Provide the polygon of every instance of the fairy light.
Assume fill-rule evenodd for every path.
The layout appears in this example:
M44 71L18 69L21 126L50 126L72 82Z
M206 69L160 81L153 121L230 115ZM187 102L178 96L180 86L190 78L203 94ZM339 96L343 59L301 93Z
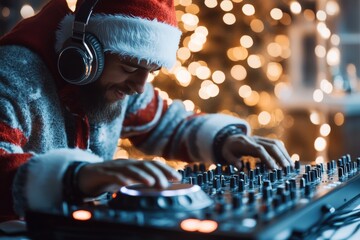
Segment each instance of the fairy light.
M25 19L31 17L35 14L34 10L30 5L26 4L24 5L23 5L20 11L20 13L22 17L23 18Z
M242 12L247 16L251 16L255 14L255 9L253 5L251 4L244 4L242 8Z
M262 65L261 57L258 55L250 55L247 60L248 65L252 68L256 69L261 67Z
M244 85L240 87L238 92L240 97L245 98L249 97L251 95L252 91L251 87L247 85Z
M218 3L217 0L205 0L204 3L208 8L215 8L216 7Z
M320 102L322 101L324 97L323 93L320 89L316 89L313 93L313 100L316 102Z
M185 107L186 110L189 111L194 111L195 107L195 104L190 100L187 100L183 101L183 103Z
M317 137L314 143L314 148L316 149L314 150L321 151L325 150L326 146L327 146L327 144L326 140L322 137Z
M76 7L77 0L66 0L66 2L68 6L68 7L73 13L75 11Z
M9 8L7 7L3 7L1 11L2 16L5 18L9 17L11 12Z
M264 25L262 21L258 19L253 19L250 23L251 30L256 33L261 33L264 29Z
M247 71L244 66L240 65L235 65L231 68L230 72L231 76L236 80L240 81L245 79L247 75Z
M331 130L331 128L329 124L325 123L326 124L322 124L320 128L320 134L324 137L328 136L330 134Z
M214 71L212 75L212 79L215 83L220 84L224 82L225 80L225 75L223 71L217 70L218 71Z
M270 12L270 16L275 20L279 20L283 17L283 13L281 9L277 8L273 8Z
M296 14L300 14L302 10L302 8L299 2L295 1L294 1L290 3L290 9L292 13Z
M254 43L252 38L248 35L243 35L240 39L240 43L242 47L247 48L249 48L254 45L252 44Z
M224 0L220 3L220 7L222 10L227 12L232 10L233 8L233 3L229 0Z
M236 22L236 18L234 14L230 13L226 13L225 15L224 13L223 19L224 23L228 25L232 25Z

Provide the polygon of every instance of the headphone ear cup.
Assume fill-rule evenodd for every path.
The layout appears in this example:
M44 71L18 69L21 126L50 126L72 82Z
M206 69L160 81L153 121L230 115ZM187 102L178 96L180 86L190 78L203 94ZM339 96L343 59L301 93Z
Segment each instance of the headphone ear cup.
M93 65L95 65L96 66L92 66L92 70L88 79L90 80L83 84L87 84L95 81L99 78L103 71L104 67L104 62L105 60L104 53L102 45L95 35L94 35L90 33L86 33L85 37L85 41L88 46L94 57Z
M58 57L58 70L62 78L66 81L72 84L79 85L84 85L93 82L100 77L104 67L104 55L102 46L98 39L94 35L86 32L84 42L77 41L72 38L68 39L65 43L63 48L60 53Z

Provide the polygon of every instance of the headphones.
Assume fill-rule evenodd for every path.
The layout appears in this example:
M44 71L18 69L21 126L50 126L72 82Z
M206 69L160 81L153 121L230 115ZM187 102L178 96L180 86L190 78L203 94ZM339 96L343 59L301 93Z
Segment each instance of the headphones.
M57 65L58 71L63 79L71 84L80 85L85 85L93 82L100 77L104 67L104 57L103 48L99 40L92 33L86 33L86 27L93 10L99 0L84 0L76 14L73 24L72 32L72 36L66 40L58 56Z

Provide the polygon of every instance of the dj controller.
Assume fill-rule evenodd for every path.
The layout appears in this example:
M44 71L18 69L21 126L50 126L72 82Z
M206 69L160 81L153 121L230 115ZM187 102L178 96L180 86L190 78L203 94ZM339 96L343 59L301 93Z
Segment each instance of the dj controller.
M238 169L230 165L223 166L218 164L214 169L208 169L202 164L195 164L178 171L184 176L181 182L172 183L167 189L159 190L141 185L133 185L121 188L118 192L104 195L98 199L79 204L72 204L64 203L64 214L55 214L35 212L28 212L26 218L28 229L33 239L195 239L307 239L327 219L334 215L351 207L360 197L360 157L353 161L348 154L335 161L335 159L324 164L312 165L308 164L302 165L296 160L294 168L287 167L282 169L267 169L263 164L256 164L252 169L249 162L244 163L244 168Z

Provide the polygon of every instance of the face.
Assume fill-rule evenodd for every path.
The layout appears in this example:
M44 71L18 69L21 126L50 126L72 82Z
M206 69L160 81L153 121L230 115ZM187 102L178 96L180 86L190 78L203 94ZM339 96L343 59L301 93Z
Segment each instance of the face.
M143 93L145 84L149 74L154 71L159 69L160 67L154 64L149 64L144 61L139 61L135 59L127 58L122 58L115 54L105 53L105 63L103 72L99 79L92 83L81 87L80 100L82 107L90 120L98 122L109 122L115 119L121 112L121 104L126 95L139 94Z

